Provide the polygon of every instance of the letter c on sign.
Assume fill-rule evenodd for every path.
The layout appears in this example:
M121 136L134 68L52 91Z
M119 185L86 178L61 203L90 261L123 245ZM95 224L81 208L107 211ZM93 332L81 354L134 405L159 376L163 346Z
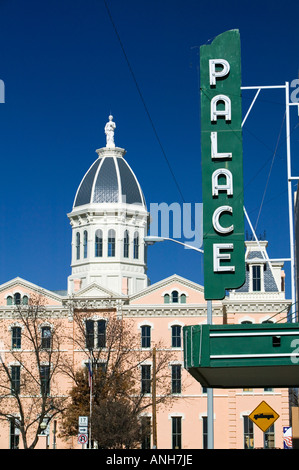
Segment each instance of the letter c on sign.
M233 224L230 226L226 228L222 227L219 222L219 219L222 213L226 212L233 213L232 207L230 206L219 206L214 212L212 219L213 222L213 226L216 231L221 234L227 234L233 231L234 230L234 226Z

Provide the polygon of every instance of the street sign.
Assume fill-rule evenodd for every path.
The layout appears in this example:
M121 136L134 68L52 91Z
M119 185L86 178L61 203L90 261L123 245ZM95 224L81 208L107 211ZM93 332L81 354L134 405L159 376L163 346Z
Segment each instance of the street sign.
M200 51L201 109L201 150L202 172L203 220L204 270L204 294L206 300L223 299L227 290L241 287L245 283L244 224L243 178L242 112L241 103L241 66L240 35L238 30L231 30L217 36L211 44L201 46Z
M269 427L279 418L279 415L264 401L262 401L253 411L249 416L250 419L264 432L266 432Z
M79 416L79 420L78 421L79 427L82 426L87 427L88 425L88 416Z
M81 444L82 445L87 443L88 439L88 438L87 434L78 434L78 444Z
M79 426L79 428L78 433L81 434L88 434L88 428L84 426Z

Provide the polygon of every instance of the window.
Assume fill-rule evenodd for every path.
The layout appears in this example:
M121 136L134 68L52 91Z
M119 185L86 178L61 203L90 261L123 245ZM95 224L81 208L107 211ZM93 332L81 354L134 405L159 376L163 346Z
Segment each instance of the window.
M181 326L179 325L174 325L171 327L172 333L172 347L181 347Z
M172 449L181 449L182 445L182 418L180 417L172 417Z
M135 232L134 235L134 246L133 244L134 250L133 255L134 259L138 259L139 257L139 236L138 232Z
M104 348L106 345L106 321L104 320L100 320L96 322L97 324L97 347L100 348Z
M19 436L20 432L18 427L16 425L16 419L14 418L10 418L10 449L19 449Z
M13 365L15 366L11 366L11 393L15 395L16 395L20 393L20 366L18 365Z
M49 395L50 393L50 366L48 365L42 365L40 368L40 373L41 387L41 391L42 395Z
M15 293L14 296L14 304L16 305L20 305L21 303L21 294L19 293Z
M151 393L151 366L149 365L142 365L141 368L141 393L143 394L147 394Z
M20 293L15 293L13 297L11 295L7 296L6 300L6 304L9 305L19 305L23 304L24 305L28 305L28 296L26 295L22 296L24 297L22 298Z
M86 348L90 350L97 348L102 348L106 346L106 320L100 319L102 320L86 320L85 324L86 328Z
M261 287L261 266L259 265L253 265L252 268L252 289L254 292L258 292L262 290Z
M12 349L20 349L21 347L21 327L17 327L17 326L12 328Z
M51 347L51 328L48 326L44 326L46 327L42 327L41 332L41 348L44 349L50 349Z
M115 255L115 231L112 229L110 229L108 233L108 257L114 257Z
M175 290L171 292L171 296L169 293L164 294L164 303L179 303L185 304L186 302L186 294L183 293L179 295L178 291Z
M88 248L88 234L86 230L84 232L83 249L83 254L84 258L87 258Z
M141 347L144 348L150 348L151 340L151 327L147 325L141 327Z
M152 418L143 416L142 418L141 416L141 449L150 449L151 447L151 419Z
M244 449L253 449L254 447L254 440L253 427L253 423L249 417L247 416L243 416L243 420L244 438Z
M92 320L86 320L85 324L86 326L86 348L89 349L89 350L94 348L94 321Z
M264 448L275 448L275 438L274 425L273 423L264 433Z
M80 258L80 234L78 231L76 234L76 259L79 260Z
M180 303L185 304L186 302L186 295L185 294L181 294L180 299Z
M181 365L177 364L179 365L172 365L172 392L173 394L177 394L181 393Z
M128 230L126 230L124 236L124 249L123 256L126 258L130 257L129 256L129 234Z
M98 229L95 233L95 257L102 257L103 255L103 237L102 230Z

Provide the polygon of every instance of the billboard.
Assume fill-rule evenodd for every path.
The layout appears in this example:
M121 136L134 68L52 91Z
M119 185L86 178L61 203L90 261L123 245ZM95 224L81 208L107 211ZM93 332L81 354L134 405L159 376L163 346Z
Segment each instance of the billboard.
M202 189L203 195L203 237L204 259L204 291L206 300L224 299L226 290L241 287L245 281L245 263L243 181L242 109L241 104L241 66L240 35L238 30L231 30L217 36L211 44L200 46L201 116Z

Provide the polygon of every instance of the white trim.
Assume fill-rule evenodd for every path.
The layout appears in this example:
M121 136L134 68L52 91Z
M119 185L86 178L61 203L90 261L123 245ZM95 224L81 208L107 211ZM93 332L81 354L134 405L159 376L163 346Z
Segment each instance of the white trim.
M138 323L137 328L138 330L142 330L140 329L144 326L150 326L152 330L153 328L154 330L154 324L151 322L147 320L143 320L142 322Z
M170 420L175 417L182 417L180 418L185 419L185 413L181 412L172 412L168 414L168 420Z
M227 333L223 334L219 333L210 333L209 337L229 337L234 336L234 337L255 336L286 336L299 335L299 330L296 332L290 331L286 332L282 332L278 330L276 331L266 332L262 332L242 333Z
M184 323L176 319L177 320L174 320L170 323L168 323L168 330L172 330L170 329L174 326L181 326L182 328L186 325Z
M257 358L276 357L297 357L298 359L298 353L281 353L279 354L246 354L226 355L212 355L211 354L210 359L228 359L247 358Z

